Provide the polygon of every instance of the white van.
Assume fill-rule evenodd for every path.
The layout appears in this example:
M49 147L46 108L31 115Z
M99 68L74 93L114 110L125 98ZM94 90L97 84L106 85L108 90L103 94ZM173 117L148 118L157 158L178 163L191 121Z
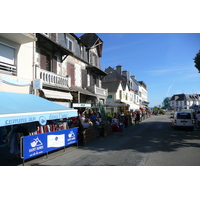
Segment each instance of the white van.
M182 128L187 129L194 130L195 121L194 118L193 112L189 111L181 111L179 112L175 112L173 117L171 117L172 121L172 125L174 129L178 128Z

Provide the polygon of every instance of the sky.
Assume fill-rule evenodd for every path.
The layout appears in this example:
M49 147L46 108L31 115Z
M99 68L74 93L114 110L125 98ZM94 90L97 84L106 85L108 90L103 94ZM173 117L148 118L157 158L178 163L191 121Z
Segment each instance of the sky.
M103 47L102 56L100 59L101 69L104 70L110 66L114 68L118 65L122 65L122 70L130 71L130 74L136 76L136 80L145 82L147 86L149 106L152 107L162 104L165 97L170 97L174 95L183 93L188 94L200 93L200 74L194 66L194 58L200 49L200 33L96 33L103 41ZM84 33L76 33L77 36L80 36Z

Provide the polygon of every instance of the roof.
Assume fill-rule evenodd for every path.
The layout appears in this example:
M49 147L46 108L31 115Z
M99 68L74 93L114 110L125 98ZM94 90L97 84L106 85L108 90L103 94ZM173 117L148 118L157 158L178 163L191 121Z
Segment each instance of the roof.
M104 82L106 83L102 82L102 87L104 88L108 88L108 91L111 92L117 92L120 82L115 82L117 81L113 82L115 81L111 82Z
M120 83L121 83L123 90L127 89L126 88L126 85L128 85L126 77L118 73L117 70L114 69L110 67L105 70L105 71L107 74L104 78L102 82L103 87L105 88L105 84L106 86L107 87L109 92L116 92ZM109 84L111 84L114 86L109 86Z
M198 100L200 98L200 94L187 94L181 93L183 94L176 94L171 97L170 101L182 101L187 100L191 101L195 99Z
M0 92L0 126L5 126L9 125L26 123L43 120L51 120L56 119L67 118L77 116L77 110L63 106L53 102L37 96L32 94L13 93L9 92Z
M107 67L109 68L105 69L105 71L107 74L103 80L104 82L108 81L112 81L110 80L115 81L126 81L126 77L125 77L117 72L116 70L111 67Z
M91 48L95 46L97 47L99 57L103 56L102 55L102 51L103 41L94 33L87 33L83 35L80 38L81 41L89 48Z
M96 67L91 65L87 65L89 66L86 66L86 69L91 71L93 73L99 75L103 77L107 75L107 73Z
M72 85L70 89L71 89L75 92L80 92L82 94L90 96L95 96L96 98L96 95L95 94L90 92L90 91L87 90L82 88L83 87L79 87Z

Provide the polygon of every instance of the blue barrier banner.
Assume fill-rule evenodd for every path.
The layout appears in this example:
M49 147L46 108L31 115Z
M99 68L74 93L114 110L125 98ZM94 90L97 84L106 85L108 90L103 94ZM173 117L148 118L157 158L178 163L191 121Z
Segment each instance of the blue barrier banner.
M35 135L29 136L25 136L23 142L23 158L24 160L36 156L47 153L48 152L76 143L78 143L78 128L71 128L73 129L68 129L54 132L46 133Z

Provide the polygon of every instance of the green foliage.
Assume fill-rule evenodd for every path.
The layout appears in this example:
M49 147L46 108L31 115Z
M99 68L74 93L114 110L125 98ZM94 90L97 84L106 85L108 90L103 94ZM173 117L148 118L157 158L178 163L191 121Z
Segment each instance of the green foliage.
M165 115L166 113L167 112L161 109L159 112L159 114Z
M99 108L101 116L101 118L103 122L106 121L107 121L107 119L106 115L105 110L101 102L99 102Z
M199 51L196 55L194 59L195 66L199 71L200 74L200 49Z

